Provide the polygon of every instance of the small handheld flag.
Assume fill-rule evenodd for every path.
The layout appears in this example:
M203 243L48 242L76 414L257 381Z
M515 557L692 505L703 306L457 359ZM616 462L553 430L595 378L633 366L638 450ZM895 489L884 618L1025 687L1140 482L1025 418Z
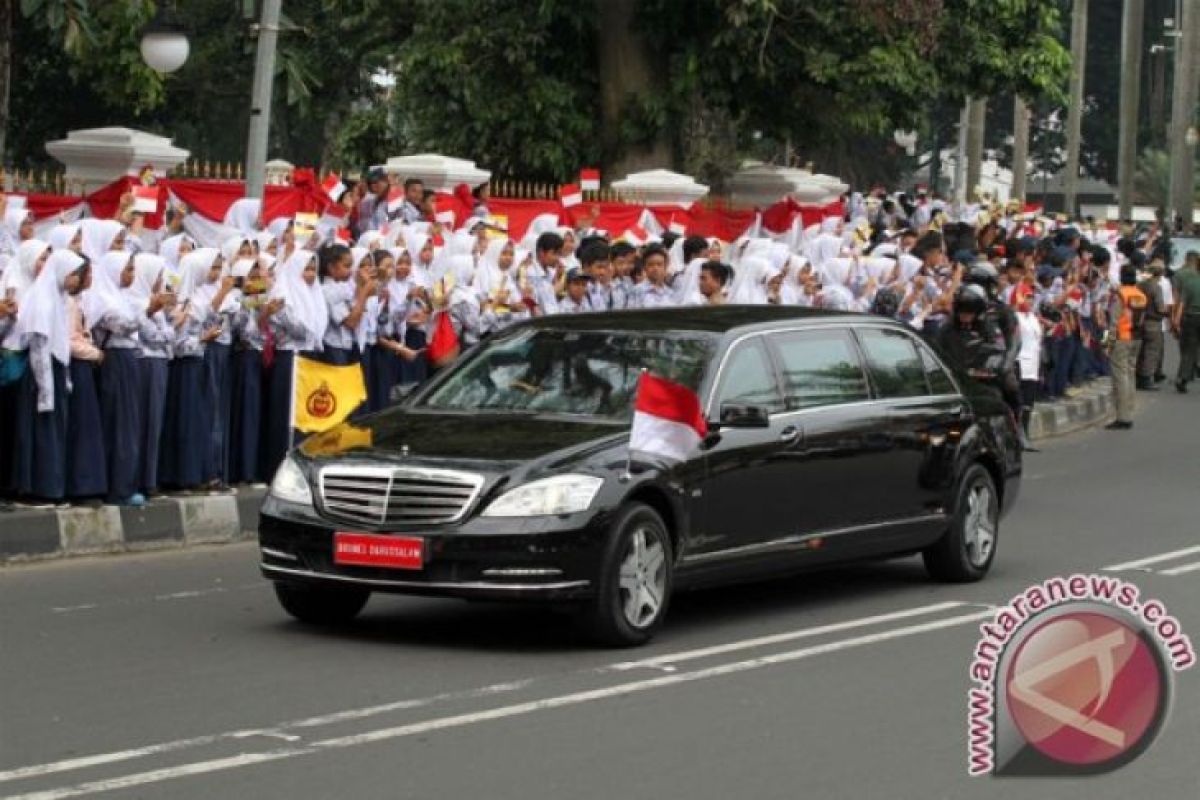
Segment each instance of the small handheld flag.
M159 198L159 188L156 186L134 186L133 191L134 198L133 211L149 214L157 214Z
M396 186L389 189L387 197L387 209L389 213L395 213L401 209L405 201L405 195L403 187Z
M327 196L335 203L339 201L343 194L347 191L347 187L340 177L337 173L331 173L323 180L321 185Z
M578 184L568 184L560 187L559 193L561 202L564 207L570 207L581 204L583 200L582 190Z
M598 191L600 188L600 170L593 168L585 168L580 171L579 182L583 191Z

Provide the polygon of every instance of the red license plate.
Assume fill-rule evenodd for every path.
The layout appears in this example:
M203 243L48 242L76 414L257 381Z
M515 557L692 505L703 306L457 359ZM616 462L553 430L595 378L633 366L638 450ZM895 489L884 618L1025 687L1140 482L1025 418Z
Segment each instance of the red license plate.
M424 565L424 539L417 537L397 536L336 532L334 536L334 563L339 565L368 566L410 570L421 570Z

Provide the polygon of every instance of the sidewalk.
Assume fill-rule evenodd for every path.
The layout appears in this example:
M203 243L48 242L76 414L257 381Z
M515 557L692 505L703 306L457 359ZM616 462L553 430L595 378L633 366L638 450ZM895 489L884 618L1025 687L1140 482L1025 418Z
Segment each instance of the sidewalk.
M259 509L265 489L248 489L235 494L188 497L170 497L151 501L144 508L86 507L57 510L20 508L8 513L0 513L0 564L76 556L177 548L200 544L217 544L251 540L256 536ZM1110 421L1114 413L1109 379L1095 380L1075 398L1036 406L1030 427L1031 437L1036 441L1062 436Z

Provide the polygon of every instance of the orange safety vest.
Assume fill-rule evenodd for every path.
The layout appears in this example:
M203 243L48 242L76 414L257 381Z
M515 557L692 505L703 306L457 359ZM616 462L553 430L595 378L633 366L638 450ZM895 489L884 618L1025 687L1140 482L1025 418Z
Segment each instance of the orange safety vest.
M1121 286L1118 291L1122 304L1121 314L1117 321L1117 338L1121 341L1129 341L1135 338L1134 321L1135 312L1142 316L1148 306L1148 300L1144 293L1134 286Z

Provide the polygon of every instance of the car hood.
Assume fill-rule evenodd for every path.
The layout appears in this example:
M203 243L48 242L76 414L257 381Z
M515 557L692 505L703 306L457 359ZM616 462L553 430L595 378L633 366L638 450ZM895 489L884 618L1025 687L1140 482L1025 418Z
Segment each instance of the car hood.
M602 449L628 436L628 424L589 419L537 414L432 412L393 408L356 422L348 422L329 431L311 437L299 448L306 457L318 461L351 457L364 460L394 461L412 465L457 466L496 472L544 461L573 461L598 448Z

